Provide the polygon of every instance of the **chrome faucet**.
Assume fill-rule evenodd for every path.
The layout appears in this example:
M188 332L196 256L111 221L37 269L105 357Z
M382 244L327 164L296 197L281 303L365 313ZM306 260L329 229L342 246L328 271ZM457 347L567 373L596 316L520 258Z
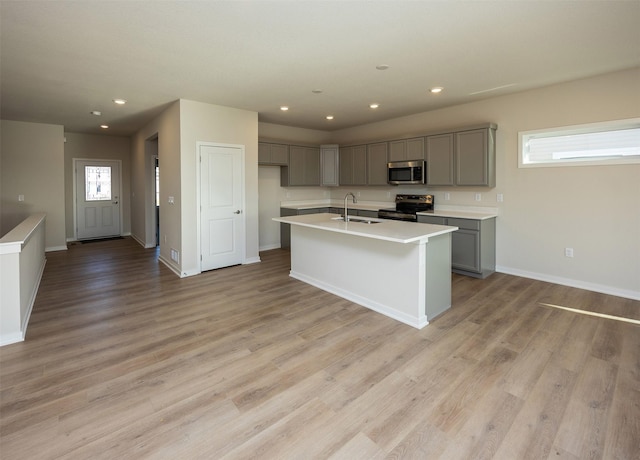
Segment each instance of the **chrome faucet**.
M347 203L348 201L348 197L351 196L354 204L358 202L354 194L350 192L351 193L347 193L344 199L344 222L348 222L349 221L348 214L348 208Z

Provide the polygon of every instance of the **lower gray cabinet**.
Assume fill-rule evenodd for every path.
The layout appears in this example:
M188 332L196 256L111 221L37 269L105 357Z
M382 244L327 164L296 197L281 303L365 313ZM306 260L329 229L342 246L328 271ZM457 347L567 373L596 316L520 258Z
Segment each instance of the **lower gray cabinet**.
M318 208L307 208L303 209L285 208L280 208L280 216L285 217L299 215L322 213L326 213L330 212L330 207L320 207ZM280 223L280 230L281 248L289 248L291 244L290 239L291 232L290 231L290 224Z
M455 226L460 229L452 233L452 271L458 273L480 278L485 278L495 271L495 218L480 220L418 215L418 222L443 225Z

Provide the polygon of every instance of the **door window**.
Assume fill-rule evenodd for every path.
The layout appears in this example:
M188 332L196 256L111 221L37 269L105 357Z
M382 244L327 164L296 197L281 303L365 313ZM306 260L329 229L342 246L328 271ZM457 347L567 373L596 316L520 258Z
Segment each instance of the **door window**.
M86 201L100 201L111 200L111 167L105 166L85 166L85 197Z

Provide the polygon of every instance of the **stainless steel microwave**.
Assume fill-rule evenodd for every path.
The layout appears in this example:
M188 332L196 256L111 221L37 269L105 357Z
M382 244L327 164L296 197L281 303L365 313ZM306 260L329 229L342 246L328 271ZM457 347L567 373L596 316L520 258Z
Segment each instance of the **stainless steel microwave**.
M393 185L414 184L424 184L426 176L426 162L423 160L414 160L410 161L404 161L390 162L387 164L388 168L388 183Z

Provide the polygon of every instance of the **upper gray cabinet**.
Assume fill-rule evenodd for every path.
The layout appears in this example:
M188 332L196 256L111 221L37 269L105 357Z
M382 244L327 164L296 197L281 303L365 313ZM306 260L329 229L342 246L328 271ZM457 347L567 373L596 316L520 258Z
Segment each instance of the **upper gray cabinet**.
M417 138L396 140L389 142L389 161L396 161L417 160L425 158L425 140L422 136Z
M455 185L454 170L454 137L453 133L430 136L426 137L427 185Z
M289 164L288 168L282 168L281 173L281 186L320 186L320 149L316 147L296 146L292 144L289 148Z
M339 155L339 181L340 185L367 185L367 178L366 174L367 168L367 145L359 145L340 148Z
M338 145L322 145L320 148L321 181L321 186L339 186L339 149Z
M388 142L383 142L381 143L371 144L367 145L367 185L388 185L387 171L388 153Z
M288 160L289 146L284 144L276 144L263 142L259 142L258 147L259 147L258 154L258 163L268 165L288 165Z
M495 129L487 128L479 129L455 133L456 184L468 186L495 186Z
M426 136L427 185L438 186L495 186L495 139L496 125L490 125L486 127L430 136Z

